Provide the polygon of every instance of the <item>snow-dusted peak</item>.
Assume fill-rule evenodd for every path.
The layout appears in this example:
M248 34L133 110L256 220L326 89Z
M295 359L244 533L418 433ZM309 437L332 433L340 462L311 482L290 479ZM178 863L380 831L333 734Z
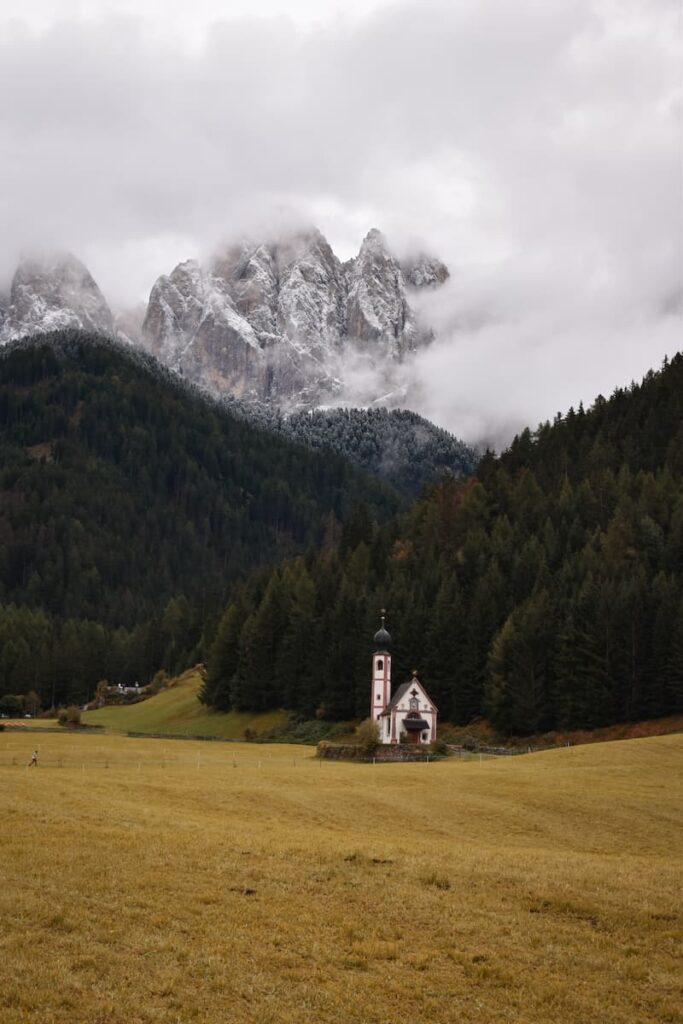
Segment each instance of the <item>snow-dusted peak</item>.
M389 249L385 235L378 229L373 227L368 232L363 240L360 250L361 253L371 251L379 253L385 253L389 256Z
M10 302L2 328L2 340L6 341L28 334L66 328L75 328L108 334L113 333L113 321L111 312L99 288L84 264L70 253L58 253L24 259L16 271L11 285Z
M342 265L323 234L315 227L305 226L260 239L245 238L221 249L206 267L192 260L180 265L168 276L161 277L153 289L144 326L145 343L161 360L210 388L257 395L282 406L308 406L329 400L343 387L346 374L354 375L359 359L370 362L373 374L386 371L385 391L392 387L389 367L431 336L418 325L408 300L402 267L380 230L372 229L366 236L355 259Z
M421 253L412 258L403 260L401 264L406 284L413 288L434 288L444 283L449 278L450 274L447 266L437 258Z
M340 262L321 233L314 229L293 234L276 245L275 254L279 288L278 303L278 326L289 340L320 345L338 344L344 332L346 293L346 281Z
M229 248L214 260L212 267L213 276L221 280L232 298L236 309L246 318L263 341L276 334L277 273L271 245L244 241Z
M400 265L390 252L384 236L378 229L372 229L363 240L359 253L348 271L349 290L347 312L348 333L350 337L364 342L383 343L394 357L401 357L405 351L415 347L418 334L412 312L407 301L404 278Z

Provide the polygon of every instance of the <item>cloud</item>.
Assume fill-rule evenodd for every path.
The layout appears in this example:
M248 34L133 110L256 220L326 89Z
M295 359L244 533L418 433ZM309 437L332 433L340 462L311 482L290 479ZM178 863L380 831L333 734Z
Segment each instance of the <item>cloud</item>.
M188 46L161 5L148 4L139 17L130 3L108 1L58 19L33 2L41 24L23 25L19 6L0 34L0 91L12 100L1 106L0 273L7 277L20 251L46 245L70 248L86 261L113 305L133 305L146 296L156 276L184 258L209 252L222 238L293 216L318 223L343 258L351 255L369 226L382 226L398 248L419 244L434 250L451 265L452 282L428 303L442 340L420 358L415 372L425 410L459 433L503 437L514 427L629 380L678 346L675 315L681 287L679 26L676 0L429 0L378 4L366 17L314 19L311 4L289 5L286 19L271 1L264 16L219 19L225 4L200 3L206 33Z

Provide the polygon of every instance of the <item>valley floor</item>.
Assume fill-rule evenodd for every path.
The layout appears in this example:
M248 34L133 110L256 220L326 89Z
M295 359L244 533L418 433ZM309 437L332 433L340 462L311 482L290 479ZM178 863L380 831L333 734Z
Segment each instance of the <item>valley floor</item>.
M0 732L0 1023L7 1024L153 1024L159 1022L294 1024L401 1024L405 1021L548 1024L683 1022L678 954L683 936L681 907L683 735L589 745L500 760L376 766L317 762L309 748L163 741L90 734L40 735L39 768L25 768L37 736Z

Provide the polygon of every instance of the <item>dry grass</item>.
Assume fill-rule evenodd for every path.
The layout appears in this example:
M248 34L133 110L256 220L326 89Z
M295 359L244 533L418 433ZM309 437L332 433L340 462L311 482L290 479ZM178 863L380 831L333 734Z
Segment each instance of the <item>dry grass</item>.
M0 1021L4 1024L149 1024L153 1022L361 1024L492 1022L611 1024L682 1021L679 975L683 736L668 736L573 748L496 761L370 766L313 761L302 749L50 734L40 739L41 766L28 770L29 736L0 733Z

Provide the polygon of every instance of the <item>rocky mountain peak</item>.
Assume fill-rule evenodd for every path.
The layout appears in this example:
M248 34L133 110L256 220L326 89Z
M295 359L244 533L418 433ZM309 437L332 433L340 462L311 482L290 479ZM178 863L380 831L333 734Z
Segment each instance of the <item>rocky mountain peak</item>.
M114 328L112 314L97 284L83 263L70 253L60 253L47 256L27 258L21 262L12 280L9 302L0 337L3 342L32 333L67 328L77 328L107 334L113 333Z
M212 391L268 402L289 409L333 403L353 379L352 395L361 401L358 381L365 382L362 401L396 403L403 385L395 378L406 355L431 339L431 332L419 323L409 298L415 288L435 286L449 275L443 264L427 256L418 256L410 263L398 261L380 230L369 230L356 257L343 265L319 229L308 226L263 239L245 239L221 249L209 263L185 260L155 282L143 317L133 311L114 319L98 287L84 265L70 254L23 261L17 270L6 302L0 296L0 342L39 331L71 327L97 333L116 334L132 343L140 343L170 368Z
M444 283L450 276L447 266L439 260L422 253L410 259L401 261L405 281L408 286L416 289L437 287Z
M403 272L400 264L390 252L384 235L377 229L373 228L364 239L357 257L351 264L348 271L349 290L347 311L349 336L365 343L371 342L383 344L392 357L401 358L406 351L413 350L421 339L414 315L408 303Z

